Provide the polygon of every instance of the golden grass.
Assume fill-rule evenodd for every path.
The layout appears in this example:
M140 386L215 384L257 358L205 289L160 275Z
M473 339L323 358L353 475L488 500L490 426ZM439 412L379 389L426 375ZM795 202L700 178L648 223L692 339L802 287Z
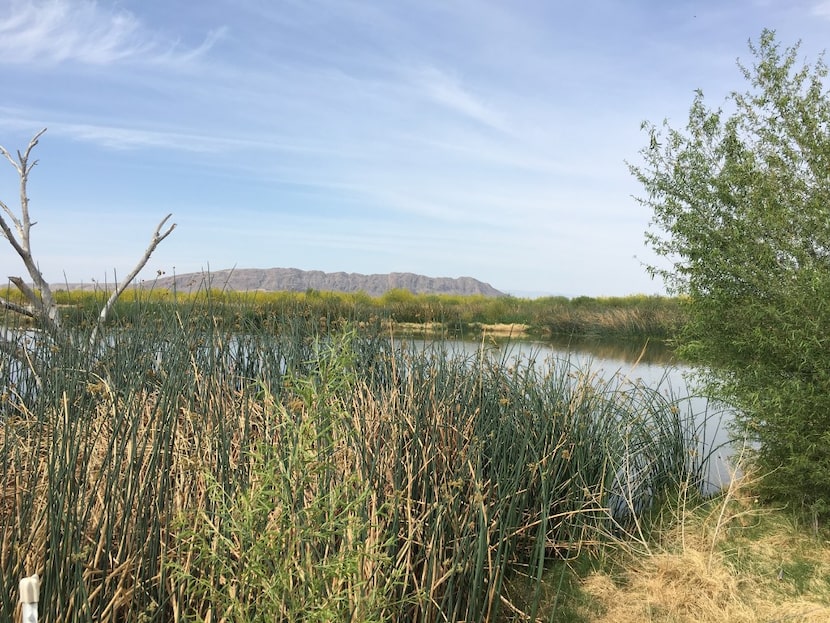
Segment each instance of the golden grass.
M825 528L823 532L799 522L790 511L760 507L751 492L752 483L743 480L714 504L681 510L668 527L657 532L656 542L647 544L651 553L620 543L621 573L595 572L583 581L582 588L596 603L602 615L591 620L620 623L645 621L681 623L808 622L830 621L830 542Z
M520 338L527 337L531 325L515 323L497 323L491 324L473 323L469 328L480 331L485 337L504 338ZM390 330L398 333L411 334L421 334L433 336L441 336L447 333L447 325L440 322L426 322L422 323L408 322L390 322L386 324Z
M502 323L498 324L482 324L481 329L485 335L496 337L510 337L514 338L525 337L530 327L526 324L510 323L509 324Z

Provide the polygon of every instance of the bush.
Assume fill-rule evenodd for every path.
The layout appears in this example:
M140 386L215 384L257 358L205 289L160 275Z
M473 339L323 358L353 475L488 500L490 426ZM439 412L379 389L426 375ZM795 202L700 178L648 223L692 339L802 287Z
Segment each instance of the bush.
M830 513L830 353L826 340L830 312L827 303L830 286L830 100L825 92L826 66L820 61L813 66L796 67L798 46L781 51L772 32L764 31L757 45L749 45L756 59L751 68L741 67L750 90L730 95L731 115L706 107L702 92L696 95L685 131L645 124L650 144L641 151L645 164L631 169L647 192L641 202L653 210L653 229L646 235L657 253L670 261L669 267L652 267L675 293L684 294L689 320L681 339L683 355L707 369L708 389L740 409L737 433L755 443L754 462L762 473L765 496L824 514Z

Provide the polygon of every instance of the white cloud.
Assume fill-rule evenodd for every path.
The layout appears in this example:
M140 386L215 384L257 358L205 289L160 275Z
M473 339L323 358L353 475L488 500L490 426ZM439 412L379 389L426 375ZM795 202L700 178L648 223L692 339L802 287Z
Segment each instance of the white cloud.
M416 78L416 84L429 99L475 121L491 128L503 131L507 130L505 119L501 113L489 105L482 99L463 87L459 82L446 73L434 67L425 67L418 72Z
M56 132L71 136L76 139L97 144L112 149L158 148L175 149L196 152L212 152L219 151L219 146L204 137L191 136L130 128L95 125L73 124L57 125Z
M830 0L821 0L815 4L812 9L812 14L826 19L830 19Z
M48 125L49 136L62 136L114 150L153 149L167 149L195 153L216 153L231 148L260 147L261 143L243 139L233 139L218 137L212 134L187 133L111 125L77 123L67 122L46 111L25 111L18 109L0 106L0 129L14 132L29 131Z
M152 32L131 12L102 6L95 0L11 0L4 17L0 17L0 64L56 64L69 61L95 65L105 65L130 60L139 60L149 62L186 62L202 54L211 47L222 31L209 35L203 44L193 49L181 50L176 41L167 41Z

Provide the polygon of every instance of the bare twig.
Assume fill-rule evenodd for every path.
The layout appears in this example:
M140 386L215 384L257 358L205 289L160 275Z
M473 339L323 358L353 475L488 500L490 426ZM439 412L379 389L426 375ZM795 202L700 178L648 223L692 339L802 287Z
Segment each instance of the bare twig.
M9 276L8 278L11 283L15 285L26 298L32 303L29 308L42 314L44 310L42 301L32 289L19 277L13 276Z
M102 309L99 315L99 322L93 331L90 341L94 343L97 338L99 328L106 320L111 309L119 297L132 282L140 271L142 270L159 244L175 229L176 223L171 224L167 229L162 232L162 229L173 214L168 214L158 225L155 230L150 242L142 257L130 273L113 292Z

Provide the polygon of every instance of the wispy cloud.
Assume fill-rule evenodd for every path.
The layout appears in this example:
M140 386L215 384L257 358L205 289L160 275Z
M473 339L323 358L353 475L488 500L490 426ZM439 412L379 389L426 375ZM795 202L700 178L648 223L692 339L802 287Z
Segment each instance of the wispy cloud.
M106 65L119 62L137 60L154 63L178 63L187 62L205 53L222 34L221 30L210 34L201 45L191 49L183 49L176 40L170 41L151 31L132 13L126 10L101 6L96 0L11 0L4 17L0 17L0 64L29 64L52 65L70 61L95 65Z
M219 152L223 146L217 139L211 137L143 130L134 128L116 127L97 125L65 124L56 126L55 131L59 134L63 134L79 140L96 144L111 149L124 150L142 148L160 148L202 153L207 152Z
M192 132L174 130L157 125L155 129L150 129L137 124L126 125L87 124L58 121L49 125L51 133L92 144L108 149L121 151L159 148L178 152L228 155L235 151L256 151L269 154L274 158L281 156L292 158L348 157L350 150L347 146L341 148L313 139L304 140L273 132L265 134L251 133L221 133L206 131L200 132L198 127ZM12 124L0 119L0 127L32 128L38 124L30 120L22 121L18 119ZM269 167L256 162L246 164L246 168L252 172L261 172ZM269 171L268 175L273 177L273 172ZM4 108L0 107L1 114Z
M30 130L44 126L48 127L50 136L62 136L113 150L129 150L147 148L168 149L193 153L216 153L232 147L250 147L254 142L241 139L230 139L218 137L214 135L164 131L113 125L74 123L55 118L55 114L48 111L25 111L18 109L0 106L0 128L12 131Z
M487 103L485 99L475 94L469 89L464 87L457 79L435 67L427 66L420 69L415 76L416 85L428 99L470 119L496 130L504 131L508 129L505 117L496 109Z

